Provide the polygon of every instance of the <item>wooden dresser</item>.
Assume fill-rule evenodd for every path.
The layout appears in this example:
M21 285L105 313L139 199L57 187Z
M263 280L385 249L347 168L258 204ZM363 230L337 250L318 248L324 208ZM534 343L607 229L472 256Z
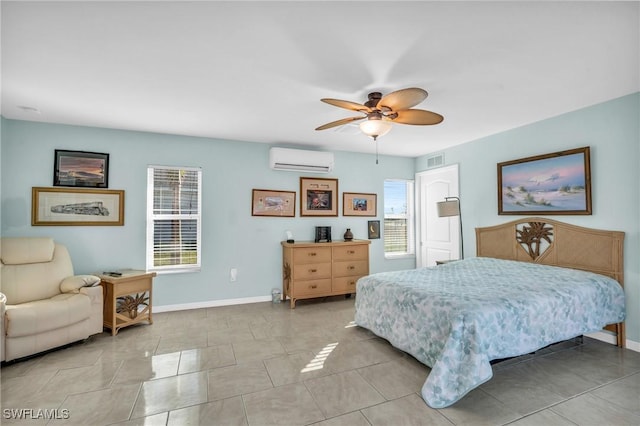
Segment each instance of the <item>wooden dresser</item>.
M281 243L283 247L283 299L290 298L291 309L295 308L295 304L298 299L303 299L356 293L356 281L361 277L369 274L369 240L353 240L322 243L309 242Z

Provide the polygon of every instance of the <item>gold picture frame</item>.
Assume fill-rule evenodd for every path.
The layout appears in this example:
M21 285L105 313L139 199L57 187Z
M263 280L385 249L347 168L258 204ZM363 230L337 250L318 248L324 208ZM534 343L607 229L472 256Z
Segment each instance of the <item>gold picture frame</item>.
M72 188L64 188L32 187L32 226L124 226L124 190Z
M296 191L286 191L259 189L252 189L252 216L288 217L295 217Z
M357 193L343 192L343 216L358 216L373 217L377 216L377 194L373 193Z
M300 216L338 216L338 179L326 178L314 178L300 177Z

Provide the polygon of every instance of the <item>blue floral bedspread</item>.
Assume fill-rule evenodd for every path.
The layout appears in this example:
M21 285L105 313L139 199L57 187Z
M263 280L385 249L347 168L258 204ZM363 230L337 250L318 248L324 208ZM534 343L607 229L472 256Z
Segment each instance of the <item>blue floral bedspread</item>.
M488 258L472 258L434 267L374 274L361 278L357 284L355 323L368 329L432 368L422 389L422 397L430 407L439 408L450 406L469 392L492 377L490 361L529 353L553 343L600 330L606 325L623 321L625 317L624 291L617 281L601 275L582 271L536 264Z

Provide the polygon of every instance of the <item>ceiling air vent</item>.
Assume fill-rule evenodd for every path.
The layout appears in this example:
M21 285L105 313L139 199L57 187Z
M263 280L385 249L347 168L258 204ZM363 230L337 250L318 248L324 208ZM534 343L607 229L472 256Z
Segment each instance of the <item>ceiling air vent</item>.
M439 167L444 165L444 153L440 153L427 157L427 169Z

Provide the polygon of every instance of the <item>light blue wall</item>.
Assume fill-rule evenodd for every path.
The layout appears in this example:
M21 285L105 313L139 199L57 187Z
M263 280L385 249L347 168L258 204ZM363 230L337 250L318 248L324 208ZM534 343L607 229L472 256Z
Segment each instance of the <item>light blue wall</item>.
M586 227L625 231L625 290L627 298L627 338L640 343L640 92L628 96L464 144L444 151L446 164L459 164L461 208L464 215L464 236L466 256L473 256L475 252L475 227L494 225L516 219L516 216L497 216L497 163L542 154L586 146L590 146L593 215L587 216L554 216L558 220ZM416 171L426 170L426 156L416 159Z
M297 240L313 240L315 225L331 226L335 239L340 239L347 227L351 228L357 239L366 239L367 220L383 218L383 183L386 178L414 178L414 158L380 157L380 165L375 165L375 155L335 152L336 166L330 175L306 174L302 176L339 178L339 191L378 193L378 217L301 218L297 207L297 218L251 217L251 192L253 188L299 191L299 173L274 171L268 167L268 146L263 144L40 123L2 119L1 168L2 236L51 236L69 247L77 274L130 267L141 269L145 267L146 211L146 172L148 164L202 167L203 173L202 271L198 273L163 275L154 280L154 303L156 307L255 297L268 297L272 288L281 286L281 242L285 237L285 230L291 230ZM53 181L54 149L93 151L110 153L109 188L125 190L125 225L120 227L30 226L31 190L33 186L51 186ZM371 272L415 268L415 259L389 260L384 258L382 239L371 240ZM238 269L237 283L229 283L229 270L233 267Z
M257 188L299 191L299 173L271 171L268 166L268 146L262 144L18 121L2 119L0 126L1 236L51 236L69 246L78 274L124 267L143 268L145 264L146 168L148 164L198 166L203 168L203 267L200 273L164 275L157 278L154 287L155 306L201 303L230 299L267 296L272 288L280 286L281 242L285 230L290 229L298 241L312 239L315 225L330 225L338 238L348 226L358 238L366 238L366 218L337 217L333 218L292 218L257 218L250 215L251 188ZM625 231L625 287L628 300L627 334L629 339L640 343L640 131L640 93L629 96L461 145L445 151L446 164L459 163L466 256L472 256L475 249L474 227L503 223L514 217L497 215L496 164L503 161L590 145L593 199L593 216L560 216L563 221L590 227ZM124 227L34 227L30 225L31 187L52 185L54 149L97 151L110 153L109 188L126 190ZM339 191L378 193L378 219L382 220L383 180L389 178L413 178L415 171L426 170L426 156L416 159L383 156L378 166L373 155L336 152L336 167L331 175L305 175L339 178ZM371 240L371 272L413 268L415 259L385 260L381 240ZM238 282L230 283L228 277L231 266L239 269Z

